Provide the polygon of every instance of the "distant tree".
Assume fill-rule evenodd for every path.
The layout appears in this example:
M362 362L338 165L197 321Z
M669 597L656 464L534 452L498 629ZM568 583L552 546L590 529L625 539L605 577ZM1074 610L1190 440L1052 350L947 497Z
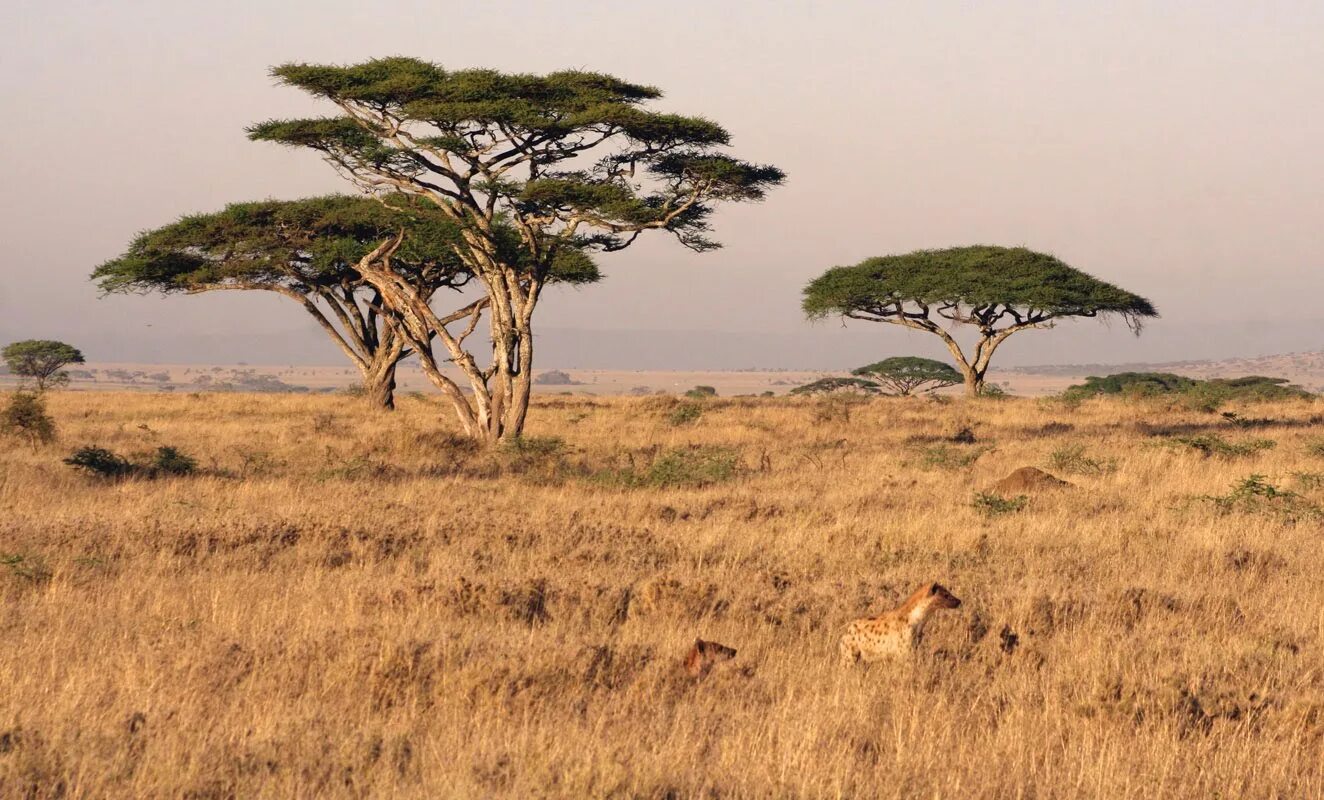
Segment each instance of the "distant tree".
M86 363L83 354L73 346L55 340L25 340L9 344L0 353L12 374L32 380L38 392L69 382L69 375L62 370L66 365Z
M385 58L350 66L287 64L272 69L277 80L334 104L336 116L265 122L249 128L250 138L315 150L344 176L368 192L399 192L434 202L464 233L456 252L486 290L485 306L476 306L461 332L450 336L405 290L385 282L386 303L418 312L408 336L430 378L449 396L466 432L490 442L520 435L528 409L534 356L533 314L565 251L608 252L625 249L647 230L667 231L696 252L714 248L708 223L715 202L758 200L784 179L780 169L738 161L722 151L731 137L722 127L705 119L646 110L642 105L661 96L657 89L596 73L565 71L540 76L481 70L448 71L434 64L410 58ZM493 357L484 368L462 344L486 309ZM469 395L439 370L429 368L431 336L445 346L444 358L458 366L468 383ZM503 220L518 234L510 241L499 230Z
M931 359L916 357L895 357L854 369L852 374L876 384L897 395L908 396L917 390L930 391L962 383L963 376L949 364Z
M559 370L549 370L538 375L534 382L539 385L576 385L577 383L569 373Z
M136 237L123 255L99 266L91 275L104 293L149 292L192 294L223 290L258 290L276 293L297 301L360 370L367 399L378 408L393 409L396 365L411 353L394 312L383 305L382 294L363 277L361 261L379 260L387 248L392 249L392 269L428 302L441 287L458 290L472 277L453 250L460 234L457 226L435 212L402 215L369 198L330 196L293 201L269 201L233 204L216 213L191 215Z
M811 320L837 315L847 318L890 323L935 334L946 344L963 376L967 394L974 397L983 391L986 373L995 350L1007 337L1023 329L1052 327L1060 319L1117 315L1138 335L1144 318L1158 316L1150 301L1074 269L1054 257L1022 248L971 246L871 258L853 266L834 267L809 283L804 291L803 309ZM980 336L973 352L968 356L954 337L943 328L942 320L971 326Z
M875 394L879 392L878 386L872 381L861 378L833 377L825 377L794 388L788 392L792 395L807 395L830 394L840 392L855 392L869 394Z

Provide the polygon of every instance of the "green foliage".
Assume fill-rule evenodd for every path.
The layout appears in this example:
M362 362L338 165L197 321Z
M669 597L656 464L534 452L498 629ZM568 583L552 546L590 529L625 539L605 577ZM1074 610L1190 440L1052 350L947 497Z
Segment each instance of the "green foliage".
M1271 514L1285 517L1293 521L1303 518L1319 518L1320 509L1297 493L1280 488L1269 482L1265 475L1253 474L1233 485L1228 494L1217 496L1203 496L1198 499L1211 503L1222 513L1233 512L1255 514Z
M992 517L1017 512L1023 509L1028 504L1028 496L1020 495L1010 498L1006 498L996 493L984 492L978 492L974 496L971 506L980 513L988 517Z
M562 452L565 448L565 441L558 437L531 437L519 436L507 440L502 443L503 450L509 455L517 457L544 458L552 456Z
M77 449L69 458L63 459L64 463L103 478L122 478L133 474L136 470L135 466L127 459L107 449L94 446L88 446Z
M1088 456L1084 445L1075 444L1062 447L1052 453L1049 459L1049 466L1054 472L1067 474L1084 475L1101 475L1115 472L1118 467L1116 458L1099 459Z
M154 473L162 473L175 476L181 476L193 474L197 468L197 463L195 459L181 452L177 448L170 446L162 446L157 449L149 468Z
M854 266L834 267L810 283L804 291L803 310L813 319L835 314L852 315L895 316L901 305L908 302L938 307L948 304L974 309L986 309L1000 319L1011 317L1007 310L1022 309L1024 315L1048 318L1118 314L1135 326L1141 318L1157 316L1150 301L1074 269L1053 256L1025 249L978 245L870 258Z
M963 382L963 375L949 364L926 358L906 356L890 358L855 369L852 374L860 377L902 396L907 396L916 390L931 391Z
M975 463L980 457L993 449L992 445L984 445L973 447L959 447L946 444L937 444L919 450L920 466L925 469L941 469L954 470L967 468Z
M667 229L688 246L701 251L717 245L706 238L711 201L757 200L785 178L779 169L739 161L720 152L731 137L720 125L706 119L645 110L643 104L662 95L657 89L590 72L564 71L545 75L511 74L481 69L451 71L418 59L393 57L344 66L285 64L271 71L279 81L352 110L357 116L268 121L249 127L251 139L310 148L353 170L403 180L419 193L464 204L473 189L496 198L495 207L531 218L558 220L578 218L595 231L578 237L579 244L609 251L629 245L632 232L648 228ZM596 150L604 155L571 172L563 169L567 156ZM389 126L411 130L411 145L404 148ZM441 162L453 162L460 168L452 171ZM681 209L680 197L695 200Z
M1177 447L1189 447L1206 457L1215 456L1226 458L1234 458L1248 456L1263 450L1272 449L1277 444L1271 439L1253 439L1240 442L1230 442L1214 433L1187 437L1174 437L1167 441L1169 445Z
M703 407L700 403L694 402L685 402L677 405L671 412L668 417L670 424L674 426L680 426L690 424L697 421L702 415L703 411Z
M741 462L739 453L732 448L717 446L697 446L688 448L676 448L663 453L649 467L645 474L645 482L649 485L661 488L681 486L702 486L729 481L738 474Z
M879 392L878 388L873 382L860 378L826 377L801 386L795 387L788 392L792 395L818 395L842 392L854 392L868 394L874 394Z
M98 477L108 479L120 479L134 477L154 478L161 476L186 476L196 473L197 461L172 446L160 446L146 462L134 461L101 447L86 446L78 449L68 458L62 459L64 463Z
M718 393L714 386L703 385L697 385L685 393L685 396L692 399L703 399L716 397Z
M739 451L729 447L705 445L693 445L688 447L675 448L658 453L644 466L636 465L632 456L628 466L600 472L593 476L594 481L605 486L620 488L660 488L701 487L729 481L737 477L743 468Z
M1324 439L1317 439L1306 442L1305 447L1305 452L1309 455L1316 458L1324 458Z
M1096 396L1118 395L1135 399L1161 397L1176 397L1195 409L1213 411L1226 402L1237 401L1254 402L1312 398L1312 394L1288 383L1286 379L1258 376L1249 376L1238 378L1201 380L1169 373L1143 373L1127 372L1112 375L1087 377L1085 382L1068 388L1061 396L1066 400L1077 401ZM1238 424L1236 419L1229 419L1234 424Z
M51 340L24 340L8 344L0 353L8 368L13 374L32 380L39 392L56 385L67 383L69 379L68 374L62 371L66 365L85 363L83 354L76 348L63 342Z
M0 414L0 431L25 439L35 451L38 445L52 442L55 437L55 422L47 413L44 398L40 395L20 391L13 394L5 408Z

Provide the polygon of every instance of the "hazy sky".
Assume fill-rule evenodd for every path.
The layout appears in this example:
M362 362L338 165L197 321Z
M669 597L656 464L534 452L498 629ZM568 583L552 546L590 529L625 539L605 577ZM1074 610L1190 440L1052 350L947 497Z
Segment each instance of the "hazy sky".
M1154 300L1163 315L1140 339L1093 322L1019 335L1004 345L1002 363L1163 360L1324 348L1324 18L1322 2L728 2L465 2L426 1L108 2L0 0L1 193L0 340L52 336L80 345L92 360L338 362L339 355L290 301L253 292L192 298L98 298L86 275L140 230L239 200L294 197L350 189L313 154L245 140L244 125L270 117L319 113L319 105L269 79L268 66L288 60L347 63L384 55L413 55L449 66L536 72L583 67L662 87L661 109L712 117L731 129L737 156L783 166L790 179L763 204L727 207L715 219L725 249L698 256L660 235L602 260L608 279L597 287L552 292L539 309L542 366L738 367L747 366L841 367L900 352L940 353L927 338L889 325L804 323L798 307L802 285L827 267L920 247L991 243L1034 247Z

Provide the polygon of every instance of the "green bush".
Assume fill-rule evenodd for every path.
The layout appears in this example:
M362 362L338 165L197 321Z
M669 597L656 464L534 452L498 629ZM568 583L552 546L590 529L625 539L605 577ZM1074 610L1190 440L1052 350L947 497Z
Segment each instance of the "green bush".
M637 464L633 455L628 456L629 466L601 471L594 475L592 480L602 485L620 488L645 488L701 487L729 481L740 475L742 467L740 453L733 448L707 445L703 446L696 445L682 448L675 448L655 454L645 466Z
M970 466L982 456L994 448L990 445L985 445L973 447L960 447L944 444L936 444L919 451L921 467L927 469L962 469Z
M1297 386L1289 384L1287 379L1259 376L1202 380L1169 373L1144 373L1128 372L1105 376L1089 376L1083 384L1068 387L1061 396L1063 400L1074 402L1091 397L1109 395L1120 395L1127 398L1173 397L1194 408L1211 412L1230 400L1251 402L1314 398L1313 394Z
M1191 437L1174 437L1168 441L1171 446L1180 447L1188 447L1197 451L1206 457L1215 456L1226 458L1234 458L1248 456L1260 451L1271 449L1277 445L1272 439L1255 439L1242 442L1230 442L1215 434L1205 434Z
M20 391L13 394L3 412L0 412L0 430L10 434L27 440L34 450L41 444L49 443L55 439L55 425L53 419L47 414L44 398L38 394Z
M149 468L155 472L177 476L190 475L196 471L197 463L195 459L170 446L162 446L157 450Z
M1214 505L1221 512L1230 512L1279 515L1294 521L1300 518L1319 518L1320 508L1294 492L1278 488L1263 475L1253 474L1233 485L1228 494L1219 496L1203 496L1198 498Z
M196 460L171 446L159 447L148 462L137 462L119 455L107 449L94 446L86 446L78 449L70 457L63 460L66 464L101 478L114 479L133 477L155 478L162 475L183 476L194 474L198 468Z
M1019 495L1011 498L1007 498L995 493L985 492L979 492L975 494L971 505L977 511L989 517L1017 512L1023 509L1028 503L1028 497L1024 495Z
M69 457L62 462L77 469L81 469L99 477L108 478L122 478L133 474L136 470L135 465L125 458L107 449L94 446L87 446L78 449Z
M685 396L692 399L700 399L716 397L718 393L714 386L702 385L697 385L690 390L685 392Z
M1081 475L1099 475L1111 473L1117 470L1117 459L1098 459L1087 456L1085 445L1076 444L1062 447L1052 453L1049 459L1049 466L1054 472Z
M698 402L684 402L676 406L671 412L668 417L670 424L674 426L680 426L692 423L696 421L702 416L703 408Z

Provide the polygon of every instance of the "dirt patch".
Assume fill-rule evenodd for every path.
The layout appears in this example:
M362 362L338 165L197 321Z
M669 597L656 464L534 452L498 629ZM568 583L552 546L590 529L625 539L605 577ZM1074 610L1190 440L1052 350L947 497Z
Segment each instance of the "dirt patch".
M1004 478L990 486L989 491L1004 495L1015 495L1047 490L1071 487L1072 484L1034 467L1026 467L1017 469Z

